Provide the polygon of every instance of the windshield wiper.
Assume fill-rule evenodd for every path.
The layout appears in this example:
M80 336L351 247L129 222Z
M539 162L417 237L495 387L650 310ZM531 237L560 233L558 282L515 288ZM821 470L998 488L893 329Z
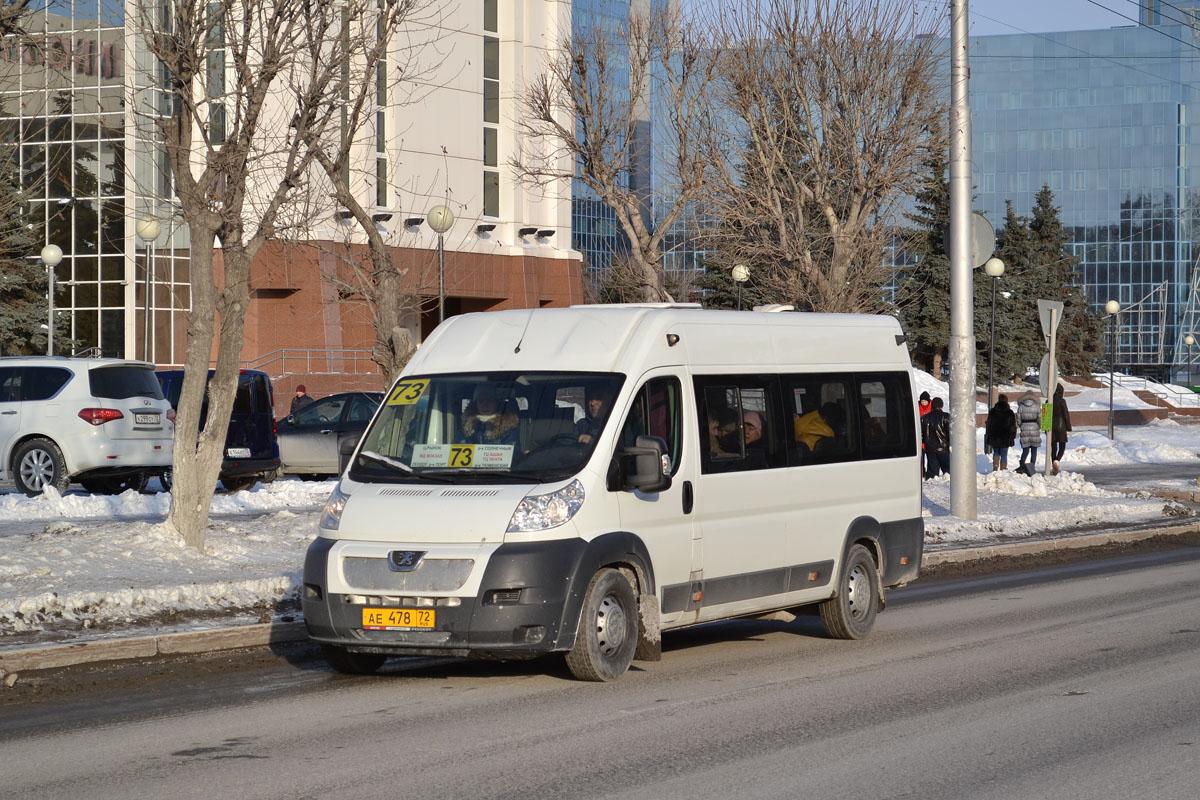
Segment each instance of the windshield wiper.
M413 468L407 464L374 451L370 451L364 450L359 453L360 456L392 468L409 473L414 473Z
M381 454L374 451L360 451L360 456L390 468L396 471L403 472L419 480L425 478L426 474L425 472L418 473L409 465L403 462ZM429 479L433 482L453 483L453 481L441 476L433 476Z

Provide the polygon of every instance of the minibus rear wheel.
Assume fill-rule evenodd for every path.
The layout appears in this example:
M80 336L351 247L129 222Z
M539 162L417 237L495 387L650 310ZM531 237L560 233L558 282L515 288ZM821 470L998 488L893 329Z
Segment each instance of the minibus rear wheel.
M344 648L332 645L322 645L321 649L324 658L331 668L339 672L349 674L372 674L378 671L385 661L387 657L381 654L367 653L351 653Z
M867 635L873 626L879 604L879 585L876 563L867 548L860 544L854 544L848 552L839 583L837 594L819 605L819 614L830 636L841 639L859 639Z
M566 656L567 667L577 679L588 681L613 681L626 672L632 662L637 643L637 603L635 593L628 579L618 570L604 567L591 578L584 601L574 647Z

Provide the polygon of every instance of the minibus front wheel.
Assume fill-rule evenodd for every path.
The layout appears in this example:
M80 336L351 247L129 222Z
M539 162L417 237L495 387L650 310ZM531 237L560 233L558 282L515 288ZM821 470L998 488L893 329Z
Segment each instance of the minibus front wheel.
M637 644L638 607L635 592L626 576L615 569L603 568L592 577L587 589L574 645L566 656L567 667L577 679L589 681L613 681L625 673L632 662Z
M859 639L867 635L873 626L879 605L879 582L877 565L867 548L860 544L854 544L847 553L835 596L821 603L818 608L820 616L830 636L840 639Z

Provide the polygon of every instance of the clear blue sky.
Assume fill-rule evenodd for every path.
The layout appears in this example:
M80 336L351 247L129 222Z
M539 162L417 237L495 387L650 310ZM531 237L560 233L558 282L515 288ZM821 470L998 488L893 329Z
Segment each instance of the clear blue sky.
M1095 0L1098 5L1086 0L969 0L971 35L985 35L1076 30L1099 29L1136 24L1123 17L1138 19L1139 3L1134 0ZM948 6L949 0L930 0Z

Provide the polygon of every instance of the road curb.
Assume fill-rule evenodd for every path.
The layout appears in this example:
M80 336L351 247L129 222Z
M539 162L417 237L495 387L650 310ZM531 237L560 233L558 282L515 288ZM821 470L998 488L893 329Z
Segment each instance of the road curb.
M923 554L922 567L1041 553L1053 551L1096 547L1114 543L1125 543L1154 538L1184 535L1200 531L1200 524L1193 523L1165 527L1128 531L1116 531L1044 540L996 544L985 547L937 551Z
M0 650L0 675L73 666L79 664L194 653L200 653L260 646L303 640L308 636L303 622L258 624L148 636Z
M301 622L265 623L147 636L0 650L0 677L21 672L60 668L82 664L170 655L193 654L302 641L307 638L305 623ZM922 567L1041 553L1048 551L1078 549L1200 532L1200 522L1156 528L1098 533L1035 541L1026 541L930 552L923 555Z

